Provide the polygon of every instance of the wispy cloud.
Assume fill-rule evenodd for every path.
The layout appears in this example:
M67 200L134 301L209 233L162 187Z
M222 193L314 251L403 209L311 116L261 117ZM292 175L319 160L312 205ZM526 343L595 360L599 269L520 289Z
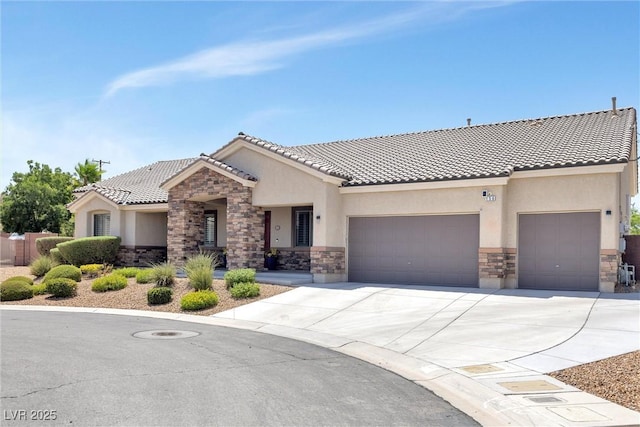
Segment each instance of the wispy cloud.
M131 72L118 77L107 86L105 96L109 97L123 89L130 88L165 85L180 80L214 78L253 75L277 69L286 65L285 60L295 55L312 50L360 40L372 36L390 32L428 18L432 22L437 22L457 18L471 10L507 5L513 2L469 3L447 2L428 2L418 8L393 14L379 19L352 24L347 26L300 36L276 40L258 41L244 41L215 47L198 52L164 64Z

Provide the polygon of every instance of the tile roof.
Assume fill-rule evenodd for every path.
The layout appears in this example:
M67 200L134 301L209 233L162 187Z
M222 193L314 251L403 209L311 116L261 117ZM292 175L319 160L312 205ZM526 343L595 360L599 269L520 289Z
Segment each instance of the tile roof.
M622 108L613 116L611 110L562 116L523 120L439 130L285 147L243 134L242 139L331 175L345 178L345 185L360 185L435 181L507 176L515 171L628 162L636 124L636 111L632 108Z
M116 203L124 205L156 203L166 203L168 199L168 193L159 187L163 181L175 175L198 159L196 158L189 158L179 160L161 161L106 179L102 181L75 189L73 193L84 193L93 190Z
M199 159L203 160L212 165L220 169L230 173L237 176L242 179L252 181L257 181L257 178L239 169L229 165L225 163L215 159L207 154L202 153Z

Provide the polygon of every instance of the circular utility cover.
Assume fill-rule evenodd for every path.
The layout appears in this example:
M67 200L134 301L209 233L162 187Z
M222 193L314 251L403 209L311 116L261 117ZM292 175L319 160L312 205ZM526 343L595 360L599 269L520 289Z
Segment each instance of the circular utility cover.
M152 330L150 331L143 331L132 334L133 337L145 339L155 339L159 340L176 339L188 338L200 335L200 333L192 331L168 330Z

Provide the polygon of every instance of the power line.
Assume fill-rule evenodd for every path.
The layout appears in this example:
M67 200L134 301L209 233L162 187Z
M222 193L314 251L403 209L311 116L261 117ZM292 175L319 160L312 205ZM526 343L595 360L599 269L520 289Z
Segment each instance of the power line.
M98 160L92 159L93 164L94 163L98 163L99 164L99 168L100 180L102 177L103 170L102 168L103 164L110 164L110 161Z

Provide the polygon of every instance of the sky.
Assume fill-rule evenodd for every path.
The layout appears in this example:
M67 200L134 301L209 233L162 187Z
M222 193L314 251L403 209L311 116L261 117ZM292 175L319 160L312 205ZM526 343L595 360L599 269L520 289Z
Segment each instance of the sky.
M640 1L442 1L396 2L340 1L323 2L217 1L5 1L0 1L0 77L1 163L0 189L6 188L14 172L26 172L28 159L70 172L85 159L106 161L104 179L161 160L195 157L202 153L212 153L242 132L286 146L464 126L468 117L477 124L607 110L616 95L618 107L636 107L640 105Z

